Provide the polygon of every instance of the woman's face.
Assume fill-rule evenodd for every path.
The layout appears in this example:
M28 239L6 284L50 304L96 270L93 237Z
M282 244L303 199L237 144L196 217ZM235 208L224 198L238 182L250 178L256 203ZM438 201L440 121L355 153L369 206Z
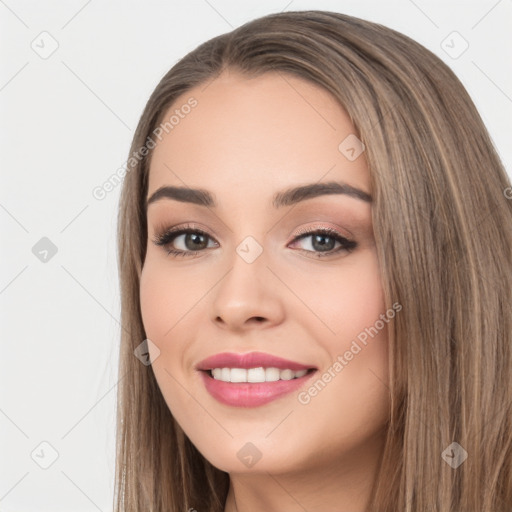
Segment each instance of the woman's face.
M176 117L154 149L150 169L148 199L161 187L175 187L149 201L147 253L140 281L142 317L153 360L152 368L170 411L197 449L215 466L230 473L257 472L285 473L344 464L353 471L377 455L389 409L387 337L386 325L395 312L385 309L371 218L370 177L363 152L347 114L325 90L292 75L271 73L250 79L231 71L180 96L164 118ZM187 228L191 234L172 234L159 246L153 241L167 231ZM233 353L233 359L203 362L214 355ZM253 352L261 353L253 359L240 357ZM202 193L184 193L184 189L201 189ZM208 370L217 368L214 379Z

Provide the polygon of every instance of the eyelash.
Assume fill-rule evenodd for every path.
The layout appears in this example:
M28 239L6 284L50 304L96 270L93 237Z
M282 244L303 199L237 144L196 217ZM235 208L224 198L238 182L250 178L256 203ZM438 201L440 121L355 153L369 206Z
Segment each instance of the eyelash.
M168 245L177 237L184 234L198 234L207 238L212 239L207 233L192 226L185 226L180 228L173 228L166 230L162 233L157 235L152 241L155 245L164 247L167 253L169 255L176 257L180 256L187 257L195 256L206 249L203 249L194 251L192 250L185 251L181 250L165 248ZM334 255L343 250L350 252L357 248L357 243L342 236L336 230L329 228L319 228L317 229L300 231L294 238L291 243L293 243L308 236L321 235L327 236L342 244L338 249L329 251L324 253L302 249L302 251L309 253L314 253L316 257L321 258Z

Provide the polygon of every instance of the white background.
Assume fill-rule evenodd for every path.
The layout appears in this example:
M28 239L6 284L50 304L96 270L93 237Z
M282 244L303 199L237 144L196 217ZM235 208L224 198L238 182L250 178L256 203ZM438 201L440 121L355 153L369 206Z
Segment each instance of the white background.
M1 335L0 384L0 511L112 511L119 304L115 235L116 215L120 186L101 201L92 196L93 188L103 183L126 161L132 136L146 101L159 80L176 61L200 43L256 17L284 10L325 9L349 14L380 23L407 34L437 54L456 72L475 102L510 174L511 165L512 63L511 0L447 1L404 0L370 1L277 1L237 2L233 0L157 1L126 1L74 0L65 2L0 0L0 26L2 57L0 69L1 145L0 227L2 235L0 275ZM455 30L470 44L467 50L455 60L444 51L440 43ZM40 261L31 250L42 237L50 238L58 252L46 262ZM51 37L59 44L57 50L44 60L30 45L51 48ZM48 442L59 456L47 470L37 465L51 462L51 448L39 443Z

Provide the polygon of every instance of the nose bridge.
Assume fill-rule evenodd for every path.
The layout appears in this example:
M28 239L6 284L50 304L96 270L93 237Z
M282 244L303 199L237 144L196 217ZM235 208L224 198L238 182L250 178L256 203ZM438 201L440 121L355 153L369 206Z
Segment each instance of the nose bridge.
M264 291L266 273L269 273L266 267L266 254L264 254L263 246L252 237L246 237L235 249L234 253L230 259L230 265L231 269L220 284L217 300L221 303L228 307L232 307L237 304L254 305L258 303L258 299Z
M266 252L261 244L252 236L246 236L238 245L229 261L230 269L220 282L214 294L212 315L215 320L221 320L226 324L235 327L240 327L252 318L263 319L274 321L282 314L282 309L275 284L272 280L272 274L267 267L268 260Z

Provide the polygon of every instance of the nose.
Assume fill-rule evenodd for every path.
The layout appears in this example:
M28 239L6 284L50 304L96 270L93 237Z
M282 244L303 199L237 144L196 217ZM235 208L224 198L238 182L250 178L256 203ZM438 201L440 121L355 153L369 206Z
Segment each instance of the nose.
M262 255L251 263L247 262L236 253L232 261L232 268L224 276L218 284L212 291L213 297L210 314L211 318L219 327L237 332L257 328L265 328L276 325L282 322L284 317L284 309L279 282L266 265L266 260Z

